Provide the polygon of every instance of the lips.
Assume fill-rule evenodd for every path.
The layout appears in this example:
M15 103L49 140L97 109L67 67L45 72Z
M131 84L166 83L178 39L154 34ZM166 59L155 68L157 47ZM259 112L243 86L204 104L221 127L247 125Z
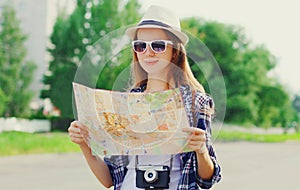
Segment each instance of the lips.
M148 65L152 65L158 62L160 60L154 59L156 60L152 59L145 59L144 62Z

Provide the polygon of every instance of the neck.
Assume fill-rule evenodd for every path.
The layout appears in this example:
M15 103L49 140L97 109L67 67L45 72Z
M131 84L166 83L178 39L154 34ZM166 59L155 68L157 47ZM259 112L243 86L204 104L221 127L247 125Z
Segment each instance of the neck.
M168 88L168 83L164 80L153 78L148 78L147 84L147 88L146 88L145 92L153 92L167 90Z

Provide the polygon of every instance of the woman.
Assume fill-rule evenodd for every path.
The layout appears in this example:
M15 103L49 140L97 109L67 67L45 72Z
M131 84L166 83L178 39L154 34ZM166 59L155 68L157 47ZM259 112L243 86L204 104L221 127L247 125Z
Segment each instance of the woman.
M211 98L205 94L203 87L194 77L188 64L184 46L188 42L188 38L180 29L180 23L178 18L169 10L158 6L151 6L137 26L128 29L126 33L132 40L133 53L132 74L134 85L130 92L136 93L141 92L148 93L175 88L180 88L191 127L187 127L182 130L189 134L188 147L194 151L175 155L125 156L117 156L109 158L100 159L93 156L89 147L84 140L88 133L80 122L76 121L72 122L69 128L69 132L72 142L77 143L80 147L91 169L99 181L106 187L114 186L115 189L146 189L150 187L147 180L143 182L145 176L140 176L140 166L147 165L155 165L168 166L167 178L161 179L160 182L167 182L166 186L159 186L170 189L192 189L209 188L221 179L220 170L211 142L211 116L213 112L213 102Z

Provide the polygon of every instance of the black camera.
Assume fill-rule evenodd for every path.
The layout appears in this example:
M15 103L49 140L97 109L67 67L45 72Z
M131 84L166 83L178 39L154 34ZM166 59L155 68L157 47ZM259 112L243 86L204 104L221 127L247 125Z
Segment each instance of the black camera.
M168 166L142 165L140 166L138 166L136 172L136 187L141 188L151 189L158 188L163 189L167 189L169 188L170 176L170 170Z

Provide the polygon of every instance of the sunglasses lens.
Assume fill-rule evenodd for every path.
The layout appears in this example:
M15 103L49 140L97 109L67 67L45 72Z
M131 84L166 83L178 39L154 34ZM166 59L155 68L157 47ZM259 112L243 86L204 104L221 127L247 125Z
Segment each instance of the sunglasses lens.
M137 41L139 42L134 42L133 46L134 50L135 51L140 53L145 51L146 47L146 43L145 42L141 42Z
M151 43L151 48L152 46L153 51L160 53L165 51L166 47L166 43L163 41L155 41Z
M166 51L167 45L168 42L165 40L158 40L149 42L141 41L133 41L133 48L135 52L139 53L143 53L145 52L147 48L147 44L150 44L152 51L154 51L156 53L164 53Z

